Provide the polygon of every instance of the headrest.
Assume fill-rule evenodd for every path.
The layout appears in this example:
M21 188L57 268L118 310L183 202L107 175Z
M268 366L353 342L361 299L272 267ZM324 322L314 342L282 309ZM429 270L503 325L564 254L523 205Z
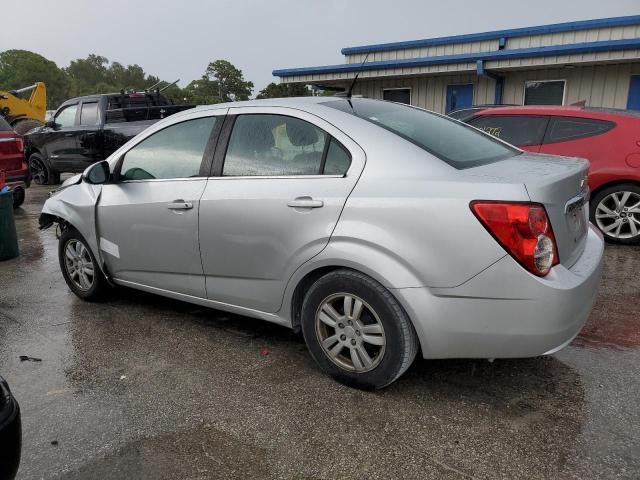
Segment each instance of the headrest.
M312 125L302 121L296 120L288 120L286 123L286 130L288 138L291 144L295 146L308 146L317 143L319 139L318 130Z

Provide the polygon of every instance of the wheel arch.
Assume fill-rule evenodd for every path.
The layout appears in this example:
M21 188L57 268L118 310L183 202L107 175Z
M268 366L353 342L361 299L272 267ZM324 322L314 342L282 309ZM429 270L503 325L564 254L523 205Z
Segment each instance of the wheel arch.
M335 244L331 243L323 252L298 270L289 282L285 295L285 299L281 313L283 317L288 318L294 331L299 331L302 305L305 295L313 283L321 277L335 270L346 269L366 275L379 283L389 290L396 300L402 305L401 299L394 295L393 290L398 288L419 286L419 280L411 273L407 267L382 251L371 246L365 246L342 241ZM413 324L413 319L407 314Z
M592 191L590 197L592 199L594 198L604 190L618 185L631 184L640 187L640 180L634 179L617 179L601 184Z
M41 228L51 225L53 219L57 223L75 228L85 239L95 258L99 260L100 265L104 265L98 243L96 216L96 208L101 192L101 187L82 182L62 189L50 197L45 203L42 209L41 220Z

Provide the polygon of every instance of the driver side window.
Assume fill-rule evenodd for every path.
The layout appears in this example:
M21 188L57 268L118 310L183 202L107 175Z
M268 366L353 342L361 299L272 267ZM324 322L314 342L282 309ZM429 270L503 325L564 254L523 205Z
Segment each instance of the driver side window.
M78 104L66 106L56 115L55 120L56 125L61 128L74 127L76 115Z
M216 117L212 116L187 121L172 125L155 133L135 146L125 154L120 171L123 179L128 180L165 179L199 177L200 168L204 153L212 130L216 121Z

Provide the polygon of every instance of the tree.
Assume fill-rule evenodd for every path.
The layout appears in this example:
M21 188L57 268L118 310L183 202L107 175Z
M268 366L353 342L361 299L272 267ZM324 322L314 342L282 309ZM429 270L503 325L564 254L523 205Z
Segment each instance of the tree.
M85 59L79 59L71 61L69 66L65 71L70 78L72 83L73 96L87 95L95 93L95 86L99 84L109 84L108 69L109 60L105 57L93 54L91 54Z
M242 72L227 60L217 60L208 64L203 80L207 80L213 83L205 86L213 89L220 101L225 102L243 100L248 100L255 85L250 81L245 81Z
M285 84L283 83L277 84L273 82L264 87L255 98L259 99L276 98L289 97L310 96L311 92L305 85L299 84Z
M13 90L28 86L38 81L45 82L47 89L47 109L54 109L69 97L70 91L68 77L55 63L38 54L24 50L9 50L0 53L0 90Z

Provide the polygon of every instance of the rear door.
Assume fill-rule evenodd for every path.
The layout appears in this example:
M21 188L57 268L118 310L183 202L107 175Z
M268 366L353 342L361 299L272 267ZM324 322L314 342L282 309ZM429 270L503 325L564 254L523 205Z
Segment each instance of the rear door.
M77 150L73 160L73 171L81 172L90 165L96 162L104 159L102 149L101 107L98 97L91 99L86 99L81 102L79 108L78 125L75 138Z
M467 123L506 142L528 151L535 152L539 152L550 119L546 116L522 115L482 115L469 120Z
M198 235L198 219L199 203L207 182L212 152L227 109L220 109L191 115L143 137L122 156L116 169L120 177L117 182L103 185L101 196L97 209L99 244L109 271L117 280L198 297L205 298L205 288Z
M601 137L617 125L613 122L601 120L575 117L552 117L543 142L539 152L549 154L580 157L589 160L592 165L592 170L608 160L611 154L611 145Z
M18 170L22 168L22 164L24 160L24 155L22 152L22 141L19 136L7 122L0 116L0 171L8 172Z
M230 109L214 161L215 177L210 178L200 204L200 245L208 299L271 313L280 308L286 285L295 270L325 247L337 222L345 202L364 167L365 155L361 148L339 130L315 116L294 109L278 108L245 107Z

